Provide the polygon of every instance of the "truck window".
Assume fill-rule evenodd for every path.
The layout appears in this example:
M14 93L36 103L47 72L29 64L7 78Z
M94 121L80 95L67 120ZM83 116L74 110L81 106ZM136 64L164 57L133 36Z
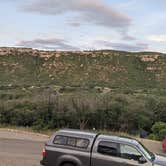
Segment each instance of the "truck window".
M124 144L120 144L120 157L123 158L131 160L131 159L134 160L138 161L141 156L142 156L140 152L135 148L129 145Z
M62 145L70 146L80 148L87 148L89 144L89 140L87 139L81 138L71 137L67 136L57 135L54 139L53 143L55 144Z
M54 144L65 145L67 144L67 137L65 136L57 135L54 140L53 142Z
M113 156L119 156L119 147L118 149L119 145L120 144L116 143L103 141L101 141L98 146L98 151L99 153L108 155Z
M89 144L89 140L85 139L77 139L76 146L76 147L83 148L87 148Z
M76 138L70 137L68 137L67 141L67 145L72 146L76 146Z

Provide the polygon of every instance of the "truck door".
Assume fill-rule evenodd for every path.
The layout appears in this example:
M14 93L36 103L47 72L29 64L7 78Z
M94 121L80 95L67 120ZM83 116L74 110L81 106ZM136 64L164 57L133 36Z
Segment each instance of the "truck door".
M121 159L122 160L123 160L126 166L132 166L130 165L137 166L141 166L139 165L146 166L152 166L152 163L144 158L143 154L134 146L129 145L120 143L120 155L119 155Z
M146 166L151 166L151 163L147 162L141 163L139 163L139 160L142 156L136 149L130 146L125 146L118 143L106 141L99 141L95 146L92 154L91 165L92 166L113 166L141 166L139 165Z
M119 159L118 154L119 156L120 150L120 145L117 143L104 141L100 141L97 143L96 141L96 144L94 148L92 153L91 166L112 166L110 165L115 166L125 166L125 162L124 164L123 161Z

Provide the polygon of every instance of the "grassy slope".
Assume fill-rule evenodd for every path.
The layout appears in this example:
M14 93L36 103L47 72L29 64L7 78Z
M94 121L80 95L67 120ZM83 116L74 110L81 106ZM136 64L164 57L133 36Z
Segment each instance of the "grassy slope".
M150 55L151 57L155 57L157 53L133 53L110 51L95 51L97 52L92 52L88 55L84 55L76 53L68 53L67 55L62 52L60 57L53 56L49 58L45 58L32 56L32 53L23 53L15 52L8 54L4 56L0 56L0 86L13 85L25 86L40 85L49 85L72 86L78 86L91 87L98 86L114 88L139 88L166 88L166 56L158 53L159 56L153 61L143 61L141 56Z

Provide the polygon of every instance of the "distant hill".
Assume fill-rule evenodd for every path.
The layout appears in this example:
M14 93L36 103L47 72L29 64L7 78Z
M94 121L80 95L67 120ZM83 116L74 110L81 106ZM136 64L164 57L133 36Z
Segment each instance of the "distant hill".
M134 88L166 88L166 55L164 54L152 52L141 52L135 53L119 51L105 50L94 51L72 52L40 51L27 48L0 48L0 87L7 86L38 86L45 85L43 86L52 85L66 86L81 87L97 87L95 86L114 88L125 88L129 87Z

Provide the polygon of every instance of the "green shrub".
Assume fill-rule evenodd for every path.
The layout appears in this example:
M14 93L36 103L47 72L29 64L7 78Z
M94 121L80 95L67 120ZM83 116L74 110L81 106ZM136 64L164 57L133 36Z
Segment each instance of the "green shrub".
M149 139L154 140L160 140L158 135L152 134L151 133L148 137Z
M156 122L152 127L152 132L153 136L152 134L153 138L154 138L158 140L160 140L164 139L164 138L166 135L166 123L162 122Z
M162 129L161 129L159 133L160 136L163 140L165 138L166 134L166 128Z

